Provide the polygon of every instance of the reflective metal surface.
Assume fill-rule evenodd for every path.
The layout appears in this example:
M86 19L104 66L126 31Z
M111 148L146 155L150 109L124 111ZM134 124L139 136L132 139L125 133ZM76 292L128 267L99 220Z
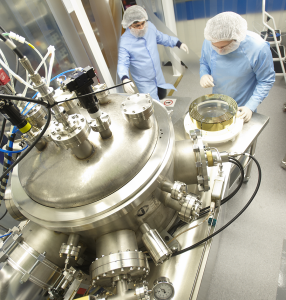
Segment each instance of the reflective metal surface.
M134 177L142 168L145 165L153 151L158 137L158 129L155 123L153 128L146 130L139 130L130 125L122 116L120 110L120 104L125 98L124 96L114 95L108 95L110 102L107 107L101 110L108 109L108 113L112 121L111 128L113 135L110 139L104 140L95 132L91 132L88 138L95 148L94 154L86 160L79 160L72 155L70 151L63 151L57 148L54 143L49 143L44 152L40 153L34 150L23 162L19 164L19 175L21 183L28 195L35 201L49 207L67 208L81 206L97 201L119 189ZM76 130L71 133L67 132L65 135L57 134L64 130L62 125L54 121L52 128L52 136L55 141L60 144L64 143L65 147L72 147L77 144L80 135L83 130L87 131L87 122L79 115L71 115L68 120L79 121ZM59 181L55 174L61 174L61 180ZM114 163L118 158L120 158L120 164ZM49 178L48 182L45 178Z
M116 118L123 120L122 127L124 131L120 135L120 128L115 128L114 138L103 141L93 140L99 143L94 156L85 161L79 161L70 156L68 152L64 152L49 143L46 150L40 155L32 151L30 158L26 159L21 167L23 168L22 180L26 182L30 174L25 175L24 166L30 168L31 161L35 161L31 167L37 172L36 165L48 175L46 181L39 171L39 177L34 179L42 188L41 192L34 190L35 194L41 193L43 199L51 199L51 196L59 195L53 199L67 198L64 191L72 197L78 194L76 202L81 205L87 201L94 202L87 205L81 206L80 212L77 208L55 209L41 205L26 196L18 179L16 168L14 172L12 182L13 198L17 204L16 205L28 218L50 229L69 232L88 230L87 235L93 234L94 238L116 230L130 228L134 230L139 227L137 212L142 207L147 205L150 209L142 218L146 220L151 219L150 226L159 230L167 226L175 213L172 209L165 207L151 194L159 184L158 177L172 176L172 169L170 169L174 147L173 130L169 117L165 108L155 100L154 103L156 122L152 128L147 130L140 130L132 126L124 120L119 109L118 114L110 114L113 122ZM120 145L123 149L120 155L114 150L114 160L125 158L126 164L115 165L111 163L111 159L104 159L105 167L96 155L100 155L109 158L108 152L104 153L102 147L110 148L114 144ZM103 168L109 168L111 173L117 173L115 182L121 182L125 184L122 188L107 196L105 186L110 186L110 179L115 174L110 174ZM141 147L146 148L145 143L146 135L150 137L150 132L154 140L150 141L156 145L147 164L142 153ZM110 103L103 108L109 109L120 104L125 96L117 95L109 95ZM131 151L132 144L124 142L122 138L125 130L128 135L140 136L140 139L134 140L136 147ZM83 188L106 196L103 200L96 201L90 194L82 195ZM77 178L73 176L71 165L64 162L59 157L72 161L72 166L78 167L79 173ZM59 181L53 174L61 174L65 166L67 171L65 176ZM128 179L130 174L139 173L129 182L122 176L124 172ZM129 160L137 162L136 172L130 167ZM49 152L53 150L54 161L45 155L45 151ZM92 178L92 186L84 181ZM152 217L155 212L161 216L155 219ZM103 171L107 174L107 178L102 178ZM36 184L31 185L31 189L36 189ZM96 173L95 166L101 166ZM131 156L138 155L137 161ZM48 168L46 162L54 168ZM96 184L101 191L96 191ZM74 182L75 186L71 185L69 181ZM65 187L64 180L69 188ZM150 154L151 149L146 149ZM140 151L140 156L135 153ZM94 164L89 166L90 161ZM140 171L138 165L142 166ZM105 179L106 184L102 185Z
M43 292L42 288L29 281L25 282L24 284L20 284L20 280L22 276L22 274L14 270L9 264L5 264L3 268L0 271L0 300L21 300L25 299L34 300L39 300L44 298L42 296Z

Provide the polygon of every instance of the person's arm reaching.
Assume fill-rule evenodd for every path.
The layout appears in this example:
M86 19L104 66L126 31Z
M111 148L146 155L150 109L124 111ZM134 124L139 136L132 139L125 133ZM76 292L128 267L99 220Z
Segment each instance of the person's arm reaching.
M256 76L257 84L253 94L248 101L245 106L251 110L251 111L255 111L260 103L266 98L275 81L275 73L273 65L273 60L269 45L265 43L264 47L260 51L258 56L256 60L253 64L253 70Z
M125 83L123 87L124 87L125 92L130 94L134 93L134 88L133 90L134 84L131 80L130 81L128 74L129 76L130 57L130 55L128 51L124 48L123 47L119 47L118 60L117 68L117 72L122 82Z

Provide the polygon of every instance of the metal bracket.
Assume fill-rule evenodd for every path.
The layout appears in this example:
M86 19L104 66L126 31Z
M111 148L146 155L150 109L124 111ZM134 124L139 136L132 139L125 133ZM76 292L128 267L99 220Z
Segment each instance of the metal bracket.
M181 250L181 246L179 242L178 243L177 239L175 239L169 244L168 245L168 246L172 251L173 252L179 251ZM161 237L163 238L166 243L168 243L168 241L172 240L173 239L173 235L172 237L166 230L164 230L160 232Z
M34 264L30 269L30 270L23 275L20 280L21 285L22 284L27 281L28 281L32 272L41 261L42 263L45 259L45 256L46 252L44 252L38 256Z

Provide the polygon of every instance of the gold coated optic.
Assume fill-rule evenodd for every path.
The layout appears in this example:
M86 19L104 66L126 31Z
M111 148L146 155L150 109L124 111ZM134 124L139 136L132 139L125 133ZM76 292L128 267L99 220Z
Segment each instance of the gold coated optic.
M189 114L192 121L198 129L201 129L207 131L217 131L222 130L229 126L235 121L235 117L238 107L236 101L230 97L225 95L219 94L210 94L198 98L194 100L191 104L189 108Z

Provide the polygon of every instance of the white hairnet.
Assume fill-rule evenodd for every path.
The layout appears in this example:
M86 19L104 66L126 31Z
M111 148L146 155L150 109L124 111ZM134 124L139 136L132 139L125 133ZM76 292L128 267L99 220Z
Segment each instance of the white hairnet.
M123 19L121 25L122 23L123 28L126 28L133 24L133 23L137 21L140 22L147 20L148 20L148 16L144 8L138 5L134 5L128 8L127 8L124 14Z
M233 12L224 12L217 15L208 21L205 28L204 33L205 39L215 43L222 41L235 40L239 42L243 41L245 39L247 31L247 24L246 20L241 17L240 15Z

